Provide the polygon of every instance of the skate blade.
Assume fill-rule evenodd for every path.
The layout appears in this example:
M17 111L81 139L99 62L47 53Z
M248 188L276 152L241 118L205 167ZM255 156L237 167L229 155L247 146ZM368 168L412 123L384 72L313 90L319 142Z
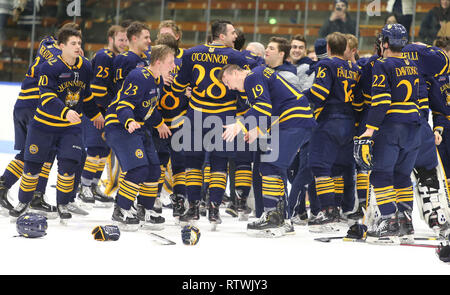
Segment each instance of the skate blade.
M141 229L143 230L154 231L160 231L164 229L164 225L162 224L153 224L145 223L141 225Z
M247 230L247 234L250 236L258 238L278 238L284 236L285 232L286 231L282 228L272 228L274 229L256 230Z
M218 225L222 223L221 221L217 222L218 221L212 221L214 222L210 222L211 227L211 231L217 231L218 227Z
M238 214L235 213L237 212L228 208L226 210L225 208L225 213L226 213L233 217L233 218L238 217Z
M131 225L126 225L120 222L114 221L114 225L118 226L121 231L130 232L134 232L138 230L140 226L139 224Z
M318 225L308 226L308 228L309 232L314 233L332 233L339 232L339 228L334 225L330 224L326 224L324 225Z
M0 216L9 217L9 210L5 209L7 208L0 207Z
M31 208L30 207L29 212L30 212L42 215L46 217L48 219L57 219L59 217L57 212L48 212L37 210L35 210Z
M114 203L110 202L104 202L96 201L93 207L96 208L110 208L112 207Z
M60 224L64 226L67 226L69 224L69 220L71 219L60 219Z
M402 243L413 244L415 240L414 239L414 235L406 235L399 237L400 243Z
M238 220L241 221L248 221L249 217L249 214L247 214L244 212L239 212L238 215Z
M384 237L380 238L367 236L366 238L366 242L370 244L383 245L400 245L400 240L398 236L392 236Z

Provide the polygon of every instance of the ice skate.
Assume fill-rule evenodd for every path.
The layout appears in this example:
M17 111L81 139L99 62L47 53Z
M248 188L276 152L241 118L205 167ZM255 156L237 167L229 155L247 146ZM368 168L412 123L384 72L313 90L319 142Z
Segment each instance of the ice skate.
M308 224L308 214L306 211L300 214L297 214L292 217L291 220L293 224L298 225L304 226Z
M162 212L162 203L160 199L160 195L158 195L155 200L155 202L153 208L153 209L156 213L161 214Z
M336 207L329 207L319 212L316 216L312 216L308 221L308 228L310 232L315 233L330 233L339 231L338 226L337 228L338 217L336 214Z
M94 195L93 194L90 186L81 185L80 191L77 195L77 198L79 198L81 202L85 205L86 208L90 210L93 206L95 203Z
M185 214L179 217L179 221L181 226L184 226L189 224L194 225L196 225L196 223L200 218L200 201L196 200L198 201L189 202L189 208Z
M132 213L131 209L127 210L120 207L120 206L116 205L114 208L113 214L112 216L112 220L116 222L120 229L124 231L137 231L140 225L140 222L136 215Z
M15 223L18 217L23 214L27 212L29 208L30 204L31 203L25 203L19 202L15 207L10 210L9 211L10 221Z
M374 228L367 231L366 240L367 243L376 244L392 245L396 245L400 244L399 234L400 230L398 220L396 213L389 216L380 216L376 222Z
M402 212L399 212L398 218L399 228L399 237L401 242L408 243L414 243L414 229L412 221L412 212L410 211L406 211Z
M70 201L67 205L67 208L69 211L70 212L77 215L85 216L89 215L89 212L84 208L86 208L85 204L83 204L81 200L77 198L75 198L71 203Z
M241 221L248 221L249 215L251 212L252 211L250 207L247 206L247 196L245 196L241 190L237 190L236 193L236 205L238 216L238 220Z
M180 217L180 216L185 214L187 209L186 206L186 201L184 196L179 194L172 194L170 197L172 203L173 217Z
M144 209L144 220L141 220L141 225L142 229L147 230L160 230L164 229L165 218L155 211L151 209Z
M54 206L47 203L46 198L44 194L40 192L35 192L32 201L30 202L29 211L43 215L49 219L56 219L58 216L57 208Z
M285 233L283 217L278 211L274 210L272 211L264 212L259 219L251 223L247 224L247 233L252 236L259 237L271 238L280 237L284 235Z
M91 187L91 191L94 199L95 200L94 207L105 208L111 208L114 203L114 199L113 198L106 195L97 184L93 183L92 183Z
M358 207L356 211L347 215L347 218L353 220L357 221L363 218L364 217L364 213L363 208L365 208L365 202L359 202L358 205Z
M217 229L217 225L222 223L222 220L221 220L219 208L220 208L220 204L212 202L209 204L208 211L208 219L211 225L211 229L212 231L216 231Z
M60 219L60 223L64 225L67 225L69 220L72 218L72 214L70 213L68 209L67 204L59 204L58 206L57 204L57 209Z
M5 187L3 177L0 177L0 213L3 215L8 215L8 212L14 208L14 206L9 202L8 197L8 193L9 189Z
M227 206L225 210L225 214L226 213L233 217L233 218L238 217L238 214L236 205L232 202L230 202Z

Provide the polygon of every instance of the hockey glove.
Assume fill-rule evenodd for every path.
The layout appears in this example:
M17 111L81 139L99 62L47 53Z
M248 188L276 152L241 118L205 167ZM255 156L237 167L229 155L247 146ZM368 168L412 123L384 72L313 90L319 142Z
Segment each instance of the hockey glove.
M353 150L355 160L357 164L362 169L367 171L372 170L373 166L372 161L372 150L373 140L369 137L355 137L354 140L354 152Z
M187 225L182 228L181 233L182 240L185 245L196 245L198 242L201 234L199 229L193 226Z
M447 243L441 243L436 250L436 254L442 262L450 263L450 246L448 245L448 241Z
M116 241L119 239L120 235L120 231L118 227L119 226L111 225L108 225L104 226L97 226L93 229L92 234L93 235L95 240L100 241L110 241L108 240Z

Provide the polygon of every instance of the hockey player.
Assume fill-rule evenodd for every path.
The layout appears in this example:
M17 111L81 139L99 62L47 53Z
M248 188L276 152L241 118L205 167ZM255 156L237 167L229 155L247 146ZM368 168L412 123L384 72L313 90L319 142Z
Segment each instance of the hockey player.
M183 127L189 129L190 138L183 138L186 167L186 191L190 205L188 212L179 219L182 223L199 220L199 205L201 196L202 178L201 170L205 157L205 151L210 151L211 175L211 181L209 187L210 199L208 213L209 221L214 225L221 223L219 208L226 188L227 172L227 159L231 153L226 151L225 142L218 138L213 146L205 145L197 140L202 138L213 128L200 126L205 121L213 118L224 123L227 116L235 117L237 93L229 91L217 78L218 73L226 64L233 63L248 67L254 60L248 59L240 52L234 49L233 46L236 35L233 25L227 21L216 21L211 25L212 40L211 44L200 45L186 50L183 56L181 68L172 85L172 89L175 94L184 92L188 86L192 84L192 93L189 103L189 108L186 116L191 123L186 126L186 119Z
M294 87L272 69L263 66L259 66L251 70L244 69L237 65L230 64L224 67L218 76L229 89L240 91L245 91L250 108L243 116L242 121L238 119L235 123L226 126L223 135L224 140L232 141L242 130L245 134L245 138L248 143L252 144L261 133L268 133L276 123L279 134L275 137L273 131L271 135L273 139L269 147L278 157L269 161L261 161L259 171L262 176L262 182L264 213L258 220L247 225L247 229L250 234L276 236L283 235L285 231L284 227L284 204L286 173L298 150L308 139L312 130L316 125L308 100ZM265 128L262 123L265 119L273 123L271 128ZM256 127L249 124L249 118L256 118ZM278 143L274 140L279 137Z
M103 130L96 129L87 119L83 119L83 123L85 143L87 150L87 156L81 177L81 185L79 198L87 202L96 201L96 205L110 207L115 200L109 197L101 191L98 184L104 169L110 150L102 136ZM107 33L108 47L97 51L92 61L94 77L91 83L91 89L96 103L101 109L104 116L107 106L111 103L113 96L113 61L115 56L124 52L128 45L128 40L126 34L126 29L121 26L111 26Z
M160 24L160 30L156 44L163 44L173 48L176 53L175 58L175 68L170 74L165 81L164 89L160 102L159 100L158 108L165 122L173 134L180 130L183 124L183 116L186 114L188 105L188 98L185 93L174 93L171 89L171 85L174 77L180 69L184 50L179 47L179 38L177 41L176 36L180 36L181 32L178 27L171 27L175 24L170 21L167 21ZM178 146L172 147L171 138L165 139L161 139L155 136L153 136L157 149L162 171L165 171L170 157L173 177L173 193L170 197L172 202L173 210L173 217L178 218L185 213L186 209L185 200L186 202L185 177L185 165L184 154ZM161 172L160 184L158 187L158 193L161 192L164 176ZM161 33L162 29L165 33ZM170 34L168 29L170 27Z
M14 106L14 122L15 140L14 149L20 151L8 165L2 177L0 177L0 209L3 208L8 211L14 208L8 200L7 195L8 191L17 181L21 176L23 172L25 143L28 130L28 125L33 116L40 97L38 85L38 69L44 62L62 53L56 42L58 31L54 37L50 36L43 39L40 43L37 54L33 62L30 66L21 86L21 91L17 100ZM44 198L48 179L54 158L54 154L50 154L42 167L37 186L31 204L31 208L48 217L57 217L56 207L50 205ZM72 28L79 31L79 26L74 23L66 23L61 29Z
M105 130L107 142L118 158L122 169L126 174L120 183L116 198L117 205L113 212L112 219L117 222L126 230L137 230L140 222L138 218L131 209L136 197L140 199L138 203L142 205L145 211L144 216L144 225L156 229L160 229L159 225L165 221L162 217L154 214L152 209L157 195L158 181L160 175L159 160L150 134L146 128L156 128L162 138L166 138L172 134L156 108L163 92L163 76L167 76L175 68L174 59L174 50L164 45L152 46L152 58L149 66L132 70L128 75L115 99L108 108L106 115Z
M127 25L127 37L129 46L128 50L116 56L113 63L114 83L114 91L112 96L115 97L122 86L124 80L130 71L136 68L141 68L149 65L149 57L147 54L151 42L150 31L149 27L142 23L135 21ZM108 157L108 164L109 168L108 182L105 189L105 194L109 194L117 189L119 183L123 175L120 170L117 159L112 152Z
M311 88L303 92L314 105L318 126L314 131L309 144L309 157L308 162L314 175L316 192L322 208L315 218L308 220L308 226L311 231L325 231L334 230L334 226L339 220L340 205L335 198L336 189L343 189L343 181L337 184L332 177L334 173L333 166L337 164L348 166L354 162L352 152L355 120L352 103L356 90L355 86L359 82L361 73L358 66L344 59L344 54L347 47L347 40L345 35L336 32L327 36L327 48L329 59L324 59L317 64L316 76Z
M372 70L373 78L371 95L372 99L366 123L366 130L355 140L356 160L362 167L371 168L370 181L373 186L380 215L374 226L368 229L366 241L370 243L380 243L399 244L398 210L404 214L413 198L412 182L410 177L419 151L420 139L416 134L420 132L420 116L418 106L418 87L420 80L417 64L403 56L402 49L407 43L408 34L405 28L399 24L390 24L383 27L382 34L381 52L384 58L376 61ZM373 137L373 162L370 154Z
M58 160L57 199L57 209L62 222L72 217L66 206L72 197L74 189L75 170L81 159L83 144L81 134L81 111L92 120L96 128L102 128L104 120L99 109L95 103L90 88L90 82L92 78L92 67L89 61L81 56L81 33L73 29L65 29L59 32L57 43L61 50L61 54L45 62L39 69L39 88L40 96L39 103L34 116L30 123L25 146L24 166L19 193L19 202L17 206L9 211L10 216L16 218L25 212L29 206L37 185L40 170L50 153L55 149Z
M448 83L448 73L444 73L434 72L446 65L446 54L437 48L418 44L409 44L404 50L405 54L425 66L418 69L425 74L426 82L425 89L419 98L419 108L421 112L421 124L420 133L422 142L412 175L415 182L416 182L415 191L417 195L417 202L422 218L439 236L444 237L448 234L450 212L449 208L448 189L445 178L445 173L440 160L436 151L436 145L439 147L441 143L441 136L440 131L442 126L446 119L442 114L448 113L446 106L446 91ZM423 61L425 59L424 54L430 55L434 52L444 58L441 63L441 67L430 68L430 65L425 65ZM401 232L407 232L411 240L414 230L409 210L403 221L400 219L400 228ZM433 112L434 134L428 122L429 112L430 108Z

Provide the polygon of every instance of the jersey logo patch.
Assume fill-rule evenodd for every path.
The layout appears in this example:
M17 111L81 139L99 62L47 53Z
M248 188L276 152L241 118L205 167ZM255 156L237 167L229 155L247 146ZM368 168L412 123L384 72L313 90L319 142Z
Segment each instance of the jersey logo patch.
M78 102L80 98L80 90L79 90L76 92L72 92L69 90L67 90L67 96L66 94L65 104L67 107L71 107L75 106Z
M38 146L34 144L32 144L31 146L30 144L29 150L31 154L37 154L39 150Z
M137 158L142 159L144 155L142 150L141 149L137 149L135 153L135 154Z

